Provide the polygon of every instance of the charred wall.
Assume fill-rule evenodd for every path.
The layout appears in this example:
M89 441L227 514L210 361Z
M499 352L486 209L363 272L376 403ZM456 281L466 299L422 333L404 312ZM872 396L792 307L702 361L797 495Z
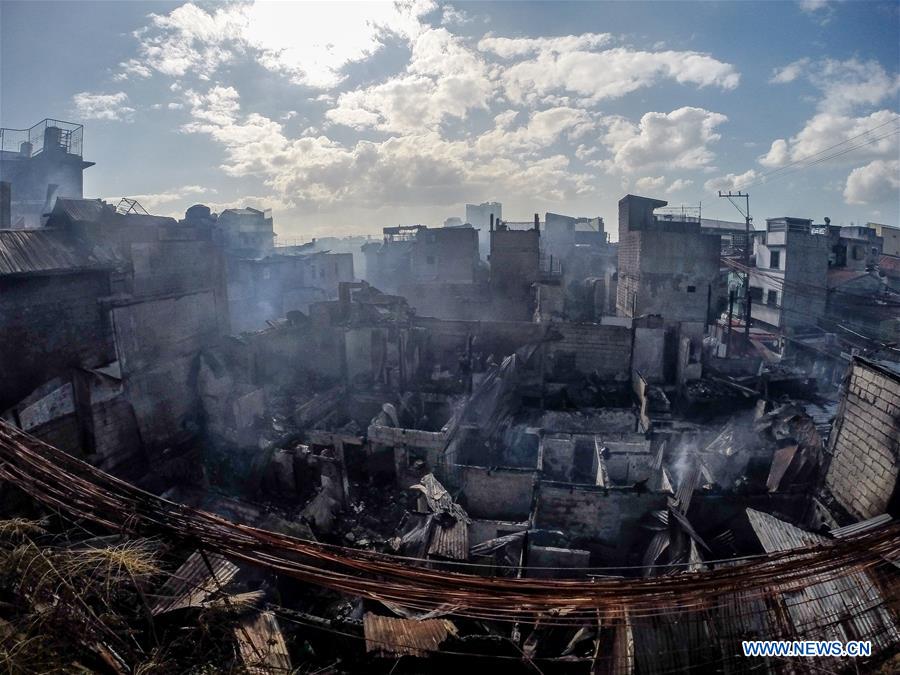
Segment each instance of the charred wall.
M53 275L8 276L0 279L0 333L3 339L0 354L0 410L13 405L43 383L66 372L74 366L95 367L115 360L115 350L108 311L97 301L110 293L109 275L105 272L96 271Z

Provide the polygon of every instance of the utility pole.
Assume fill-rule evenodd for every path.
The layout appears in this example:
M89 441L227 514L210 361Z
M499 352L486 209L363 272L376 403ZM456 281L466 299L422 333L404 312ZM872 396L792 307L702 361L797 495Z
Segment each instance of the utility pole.
M744 312L745 328L745 338L748 348L750 343L750 323L751 309L750 286L750 249L751 243L750 232L751 220L749 204L750 194L739 191L735 192L729 191L725 193L718 191L719 198L727 198L732 204L745 217L745 242L743 254L745 271L744 282L743 286L745 306ZM743 199L745 203L743 210L735 199Z

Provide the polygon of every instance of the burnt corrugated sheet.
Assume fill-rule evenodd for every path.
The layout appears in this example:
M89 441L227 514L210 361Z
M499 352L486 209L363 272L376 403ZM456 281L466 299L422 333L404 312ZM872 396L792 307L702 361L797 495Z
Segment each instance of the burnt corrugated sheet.
M388 656L407 655L422 657L427 656L429 652L438 650L442 642L449 636L457 634L457 629L451 621L444 619L433 619L418 621L409 619L393 618L366 613L363 618L363 624L367 652Z
M871 639L874 653L900 643L900 633L880 591L866 570L835 578L811 577L807 586L800 590L780 592L780 598L790 617L794 634L801 638L846 641L858 639ZM773 516L747 508L749 522L767 553L793 550L825 543L828 539L814 533L807 532Z
M212 569L212 573L199 552L194 552L187 559L159 590L155 601L151 603L151 614L156 615L189 607L199 607L213 593L226 585L237 573L239 568L222 556L208 553L207 558Z
M448 559L464 561L468 559L469 548L468 543L468 524L463 520L458 520L446 527L439 523L434 526L428 550L428 555Z
M47 273L70 270L103 269L115 267L117 261L110 253L91 250L68 234L59 230L49 229L45 230L0 230L0 275Z
M830 531L831 535L836 538L843 538L863 533L886 525L892 521L892 517L885 513L863 521L846 526L834 529Z
M97 199L84 199L58 198L55 203L53 211L55 215L64 215L72 221L91 222L96 222L102 219L104 212L105 206L101 200Z
M272 612L260 612L245 617L233 631L237 642L242 660L248 672L254 675L269 675L273 673L291 673L292 669L287 647L276 618Z

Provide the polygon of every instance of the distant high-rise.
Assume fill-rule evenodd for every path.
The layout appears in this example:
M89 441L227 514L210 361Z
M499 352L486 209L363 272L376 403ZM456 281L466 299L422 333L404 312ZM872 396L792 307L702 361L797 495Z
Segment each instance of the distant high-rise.
M490 250L490 241L489 228L492 214L495 222L502 219L502 204L498 202L485 202L480 204L466 204L466 221L479 230L479 250L481 258L485 260Z

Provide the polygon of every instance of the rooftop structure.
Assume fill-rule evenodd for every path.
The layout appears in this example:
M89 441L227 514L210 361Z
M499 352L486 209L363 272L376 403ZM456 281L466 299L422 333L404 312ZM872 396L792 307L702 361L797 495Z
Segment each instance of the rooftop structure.
M42 217L51 210L57 197L83 198L83 171L94 163L82 160L83 125L58 120L46 119L28 129L0 129L0 183L8 184L3 189L3 201L9 198L9 207L0 208L3 219L0 228L37 228L43 224Z

